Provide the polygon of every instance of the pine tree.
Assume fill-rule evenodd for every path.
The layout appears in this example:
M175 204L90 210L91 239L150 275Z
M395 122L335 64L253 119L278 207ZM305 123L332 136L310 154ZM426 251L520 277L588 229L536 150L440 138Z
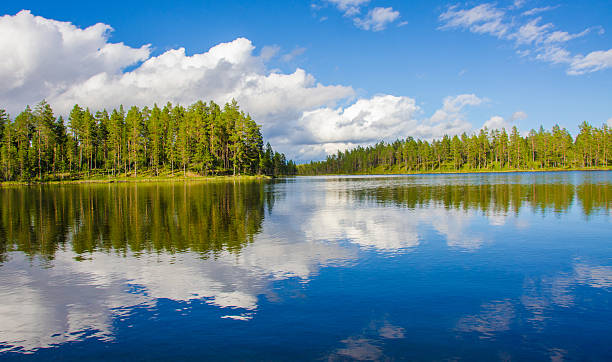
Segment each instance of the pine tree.
M126 125L129 161L129 166L133 168L133 173L136 178L137 175L138 165L142 150L141 135L143 127L143 116L138 107L132 105L126 116Z
M34 135L33 142L37 155L37 163L36 168L38 176L38 179L42 179L42 176L47 173L51 164L51 159L56 140L54 130L55 118L52 110L49 104L43 100L36 106L34 114Z
M113 110L110 117L108 131L108 140L110 152L109 153L113 175L117 174L121 168L123 154L124 134L125 125L124 121L123 110L121 107L120 111Z
M1 177L5 180L13 180L14 170L14 162L12 162L17 156L17 150L15 146L15 136L14 125L11 121L9 116L4 109L0 109L0 157Z

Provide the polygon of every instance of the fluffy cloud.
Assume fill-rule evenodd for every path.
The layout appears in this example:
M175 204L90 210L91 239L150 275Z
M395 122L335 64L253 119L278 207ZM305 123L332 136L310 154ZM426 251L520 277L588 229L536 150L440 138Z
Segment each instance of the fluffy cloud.
M478 34L487 34L502 39L514 42L518 54L524 56L531 56L537 60L549 62L555 64L566 64L568 67L566 73L572 75L577 75L601 70L612 67L612 49L605 51L595 51L585 55L573 54L565 48L565 44L574 39L582 37L590 33L593 28L589 28L577 33L569 33L564 31L556 30L553 23L542 23L542 18L523 20L514 16L510 9L502 9L491 3L486 3L469 8L461 9L457 6L451 6L438 17L441 23L440 29L465 29ZM524 11L521 15L528 17L547 11L555 9L557 7L542 7ZM514 6L515 11L521 6Z
M380 31L385 29L387 25L395 21L399 18L400 14L398 11L394 11L391 7L385 8L380 7L376 7L368 12L367 16L364 18L354 18L354 22L356 26L360 28L365 30Z
M428 137L422 135L420 136L429 139L442 136L445 134L453 135L468 131L472 127L464 118L462 111L467 106L478 106L487 100L480 98L473 94L462 94L460 95L446 97L443 101L442 108L436 110L432 116L423 123L421 130L424 130L423 126L430 125L431 131Z
M151 58L148 45L134 49L119 43L108 43L109 25L98 24L82 30L71 24L34 16L28 11L23 11L14 16L7 15L0 18L0 32L13 35L0 38L0 48L5 56L0 68L0 80L7 85L0 93L0 100L12 111L20 110L24 104L36 102L45 97L62 113L77 102L93 107L113 107L120 103L144 105L154 102L164 103L168 100L179 103L189 103L201 98L224 102L236 98L253 113L260 117L267 117L272 114L299 114L302 110L332 104L353 95L352 87L341 86L324 86L316 82L313 76L298 68L291 75L267 71L263 62L279 51L273 47L263 48L261 57L253 54L255 48L249 39L241 38L214 46L207 52L187 56L184 48L170 50ZM125 68L139 62L143 62L132 71L122 72Z
M484 123L482 128L486 128L490 130L494 129L498 129L498 130L503 128L507 129L509 128L509 124L503 117L499 116L492 116L491 118Z
M304 113L300 119L300 124L316 143L349 141L352 142L372 142L390 135L400 134L407 130L408 123L419 109L414 99L405 97L386 96L376 96L370 99L361 99L352 105L344 109L321 108Z
M0 101L12 111L26 103L30 103L54 95L59 95L69 90L74 84L86 81L94 74L118 74L126 67L147 59L150 53L149 44L138 48L133 48L120 43L108 43L108 36L112 28L107 25L99 23L84 29L80 29L70 23L52 20L33 15L26 9L13 16L7 15L0 17L0 51L2 58L0 65L0 82L3 86L0 90Z
M443 102L443 110L450 113L456 113L462 110L465 106L469 105L474 106L482 104L485 101L474 94L463 94L458 96L450 97L446 97Z
M515 111L508 120L498 115L493 116L489 119L483 124L482 128L486 128L490 130L495 129L499 130L503 128L510 130L512 126L511 122L512 123L517 121L526 119L528 116L525 112L521 111Z

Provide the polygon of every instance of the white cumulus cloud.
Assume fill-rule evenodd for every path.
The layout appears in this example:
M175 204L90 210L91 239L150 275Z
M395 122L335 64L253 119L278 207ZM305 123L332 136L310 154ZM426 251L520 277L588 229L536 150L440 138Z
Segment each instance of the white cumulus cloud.
M24 10L13 16L7 15L0 17L0 53L2 57L0 64L0 99L11 111L23 104L38 101L44 97L61 94L67 91L76 83L83 82L96 74L116 74L126 67L147 59L150 53L150 45L145 45L139 48L133 48L120 43L110 43L107 38L112 29L109 25L99 23L83 29L79 28L68 22L62 22L32 15L30 11Z
M465 121L462 111L466 106L477 106L487 101L473 94L462 94L460 95L447 97L443 100L443 104L441 108L435 111L433 115L424 123L438 129L438 132L432 132L430 136L425 138L439 137L445 134L453 135L468 131L471 126L468 122Z
M503 117L499 116L495 115L497 116L493 116L484 123L482 128L486 128L490 130L500 130L503 128L507 129L509 128L509 124Z
M486 128L490 130L500 130L503 128L510 130L514 122L526 119L529 116L523 111L516 111L507 119L501 116L497 115L491 117L483 124L482 128Z
M341 142L345 141L360 142L373 142L385 136L399 134L406 130L407 125L414 117L419 108L413 99L406 97L386 96L376 96L370 99L361 99L349 107L333 109L329 108L322 108L303 113L300 123L316 142Z

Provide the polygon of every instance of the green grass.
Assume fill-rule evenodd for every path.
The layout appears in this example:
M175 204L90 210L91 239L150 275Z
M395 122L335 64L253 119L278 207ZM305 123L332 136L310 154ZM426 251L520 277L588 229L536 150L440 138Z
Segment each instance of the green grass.
M192 172L187 172L185 176L182 171L172 173L169 171L160 172L156 175L154 171L148 170L138 173L135 177L133 173L112 175L97 173L92 173L87 176L87 173L73 174L57 174L55 177L51 176L42 180L35 179L28 181L8 181L0 182L1 186L16 185L41 184L75 184L98 183L125 183L148 182L206 181L209 182L236 181L246 181L271 179L271 176L261 175L213 175L205 176L196 174Z

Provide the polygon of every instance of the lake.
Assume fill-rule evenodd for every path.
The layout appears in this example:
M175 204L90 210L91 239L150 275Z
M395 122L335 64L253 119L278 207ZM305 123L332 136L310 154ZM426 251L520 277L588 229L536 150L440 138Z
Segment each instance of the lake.
M612 171L391 176L301 177L269 181L10 186L0 188L0 359L33 360L162 360L217 359L230 360L374 360L397 359L438 360L612 360Z

